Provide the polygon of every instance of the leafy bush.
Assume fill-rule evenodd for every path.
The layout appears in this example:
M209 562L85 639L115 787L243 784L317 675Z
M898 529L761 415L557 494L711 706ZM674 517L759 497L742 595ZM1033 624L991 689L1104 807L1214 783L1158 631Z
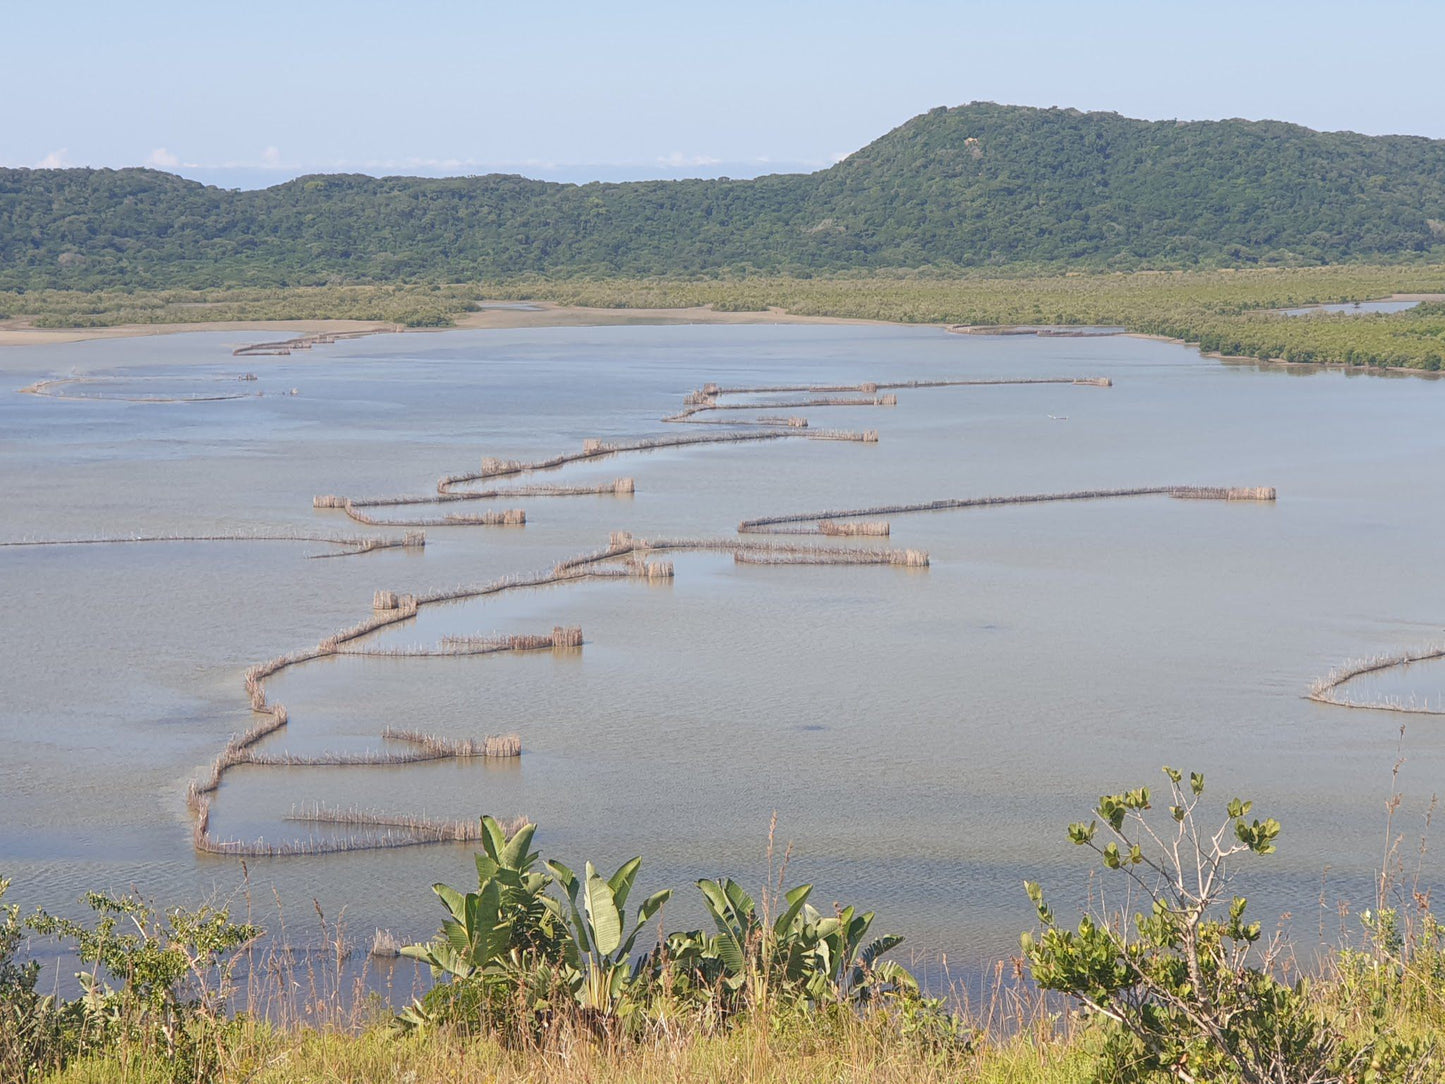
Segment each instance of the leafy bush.
M536 826L524 825L508 836L494 819L483 818L483 854L477 855L478 891L464 893L441 883L433 886L447 913L436 940L404 948L403 954L426 963L446 982L398 1016L402 1028L448 1025L492 1032L509 1041L530 1041L560 1018L609 1037L636 1032L650 1019L678 1011L721 1024L743 1011L806 1011L820 1006L910 1002L899 1026L935 1043L959 1030L935 1004L919 998L916 983L902 966L880 958L903 940L895 935L866 941L874 916L849 906L825 917L806 904L813 886L801 886L784 894L785 908L774 922L763 921L753 899L731 880L698 882L717 932L690 931L670 934L651 952L633 961L638 936L672 894L669 889L651 895L638 907L629 931L626 908L642 860L634 858L605 879L588 862L580 876L558 861L548 861L543 874L531 846Z
M160 917L152 907L135 897L89 893L86 902L99 917L93 927L39 912L24 922L32 931L67 941L80 960L92 968L77 975L83 992L80 999L57 1006L53 1002L31 1011L35 1019L47 1025L43 1061L54 1066L78 1054L123 1048L160 1056L175 1082L209 1080L216 1070L230 1025L225 1015L241 950L263 932L251 925L231 923L227 911L205 907L192 911L176 908Z
M1250 819L1252 803L1234 798L1225 805L1220 822L1201 822L1204 776L1192 773L1186 785L1182 773L1165 767L1170 789L1169 822L1157 828L1144 814L1153 808L1148 787L1100 798L1093 822L1069 825L1069 840L1096 852L1105 870L1125 878L1150 906L1132 917L1089 910L1073 931L1059 926L1037 883L1025 885L1042 924L1041 936L1024 933L1022 946L1038 986L1070 994L1106 1031L1101 1078L1125 1083L1165 1079L1253 1084L1324 1084L1337 1081L1417 1080L1429 1064L1430 1045L1397 1040L1383 1017L1365 1031L1352 1030L1303 979L1290 984L1280 980L1282 938L1262 942L1260 924L1245 922L1246 899L1227 895L1231 862L1236 856L1273 854L1281 826L1274 819ZM1109 839L1099 841L1100 821Z
M40 997L35 991L40 969L38 961L16 963L16 955L26 936L26 929L19 916L19 906L2 904L10 881L0 878L0 979L0 1080L24 1082L59 1064L56 1047L58 1020L53 999Z

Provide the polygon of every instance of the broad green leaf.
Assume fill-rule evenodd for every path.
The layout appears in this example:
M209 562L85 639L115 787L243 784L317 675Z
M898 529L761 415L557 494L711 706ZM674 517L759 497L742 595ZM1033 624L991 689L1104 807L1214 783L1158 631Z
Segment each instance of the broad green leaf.
M438 896L450 915L457 921L464 921L466 907L464 894L453 888L442 883L436 883L432 886L434 893Z
M523 825L501 850L501 865L517 871L526 867L529 859L535 857L528 854L536 829L537 825L529 823Z
M608 881L617 908L619 912L623 911L633 883L642 863L642 858L636 857L620 867Z
M481 821L483 832L482 841L484 849L489 858L499 865L506 864L502 858L502 854L505 844L505 835L498 822L490 816L482 816Z
M903 942L904 938L900 935L885 935L874 940L862 951L859 958L866 967L872 967L877 959Z
M601 878L588 862L584 892L584 904L594 946L600 955L609 956L620 946L622 939L622 920L608 882Z
M627 938L619 954L623 958L630 956L637 938L643 927L657 912L671 896L671 889L659 891L646 899L639 908L635 925L631 933Z
M640 925L650 920L657 912L671 897L672 889L663 889L647 898L640 907L638 913L638 924Z
M806 884L791 889L784 897L787 907L774 924L774 932L777 937L781 938L793 925L806 902L813 888L812 884Z

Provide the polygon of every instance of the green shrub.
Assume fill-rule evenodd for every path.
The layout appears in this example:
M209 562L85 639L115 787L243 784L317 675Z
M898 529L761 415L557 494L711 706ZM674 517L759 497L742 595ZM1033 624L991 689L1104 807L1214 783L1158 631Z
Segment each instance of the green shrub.
M1038 885L1025 885L1043 926L1039 937L1025 932L1021 941L1035 980L1042 989L1061 991L1076 999L1104 1031L1101 1078L1128 1084L1159 1080L1253 1084L1332 1084L1337 1081L1410 1081L1428 1079L1432 1044L1399 1037L1388 1014L1377 1014L1356 1028L1304 978L1289 984L1281 979L1286 946L1281 936L1262 943L1260 924L1245 922L1246 900L1228 893L1230 867L1236 856L1273 854L1281 826L1274 819L1250 819L1252 802L1229 800L1219 821L1202 822L1203 775L1192 773L1186 786L1181 772L1165 767L1171 793L1167 822L1156 825L1145 814L1153 808L1149 787L1101 797L1091 823L1075 823L1067 829L1070 840L1097 853L1106 872L1129 881L1128 890L1148 906L1130 916L1090 908L1073 931L1059 926ZM1374 932L1384 945L1397 945L1389 924L1377 917Z
M99 918L92 926L38 912L24 923L37 933L64 940L88 969L78 974L83 996L64 1005L37 1006L33 1018L45 1024L49 1045L44 1061L52 1067L80 1054L115 1051L158 1056L175 1083L211 1080L234 1023L226 1015L240 952L263 932L250 925L232 923L227 912L206 907L192 911L176 908L162 916L136 897L88 893L86 902Z

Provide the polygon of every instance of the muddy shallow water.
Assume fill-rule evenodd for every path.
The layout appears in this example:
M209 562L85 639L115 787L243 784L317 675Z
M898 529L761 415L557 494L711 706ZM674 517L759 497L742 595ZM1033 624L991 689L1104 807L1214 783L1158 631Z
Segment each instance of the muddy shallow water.
M280 841L308 833L282 817L313 800L450 817L528 814L548 855L605 865L642 853L645 887L685 886L701 875L759 879L770 813L794 848L789 880L817 882L820 900L865 903L914 947L965 971L1012 951L1031 916L1021 881L1043 881L1063 914L1085 893L1087 864L1062 834L1104 791L1161 780L1160 763L1205 771L1220 800L1240 793L1285 824L1279 850L1242 881L1266 924L1289 911L1303 943L1338 932L1337 898L1368 904L1402 721L1406 803L1395 824L1413 840L1445 766L1445 720L1333 708L1301 699L1310 682L1342 660L1440 639L1445 582L1430 571L1445 517L1438 474L1445 389L1439 382L1223 365L1180 346L1133 339L957 336L936 329L814 325L558 328L373 337L273 358L231 358L236 332L8 349L0 354L0 541L147 534L364 532L337 511L312 509L312 495L420 493L489 455L527 460L578 449L583 442L704 430L660 424L698 386L1107 375L1112 388L1053 385L900 390L898 406L798 409L813 426L879 430L877 445L796 440L670 449L589 462L531 480L580 484L635 477L633 496L537 497L460 508L525 507L526 527L429 527L427 548L316 561L319 544L239 541L0 549L0 742L0 867L15 901L69 911L86 888L137 889L165 903L234 897L242 878L236 859L194 854L183 790L233 734L252 725L241 681L247 665L309 644L369 614L373 590L422 591L533 570L606 543L609 533L731 537L739 520L762 515L999 494L1181 484L1278 487L1276 504L1138 498L892 516L890 545L928 550L930 568L737 566L727 554L677 554L672 583L576 583L433 609L374 638L378 646L432 644L442 636L584 627L582 652L452 659L327 658L281 673L267 684L292 721L267 747L302 752L374 749L388 724L462 737L516 731L525 749L519 763L444 762L393 768L236 768L215 797L213 831ZM431 881L469 879L469 846L441 846L247 863L257 913L343 915L360 938L379 925L419 938L435 927ZM248 371L247 399L172 404L48 399L14 391L37 380L87 375L84 391L217 387ZM1422 666L1379 684L1435 704L1445 667ZM689 889L667 908L670 926L702 918Z

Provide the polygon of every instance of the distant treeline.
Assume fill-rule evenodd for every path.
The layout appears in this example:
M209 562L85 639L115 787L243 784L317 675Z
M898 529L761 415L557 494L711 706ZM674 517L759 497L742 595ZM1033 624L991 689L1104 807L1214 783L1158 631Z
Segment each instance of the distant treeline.
M783 274L793 276L881 269L1062 268L1121 269L1410 261L1445 256L1445 141L1321 132L1276 122L1145 122L1108 114L976 104L922 114L824 172L756 178L566 185L498 175L442 179L310 176L257 192L223 191L152 170L0 170L0 289L261 286L463 281L524 275L588 277Z

